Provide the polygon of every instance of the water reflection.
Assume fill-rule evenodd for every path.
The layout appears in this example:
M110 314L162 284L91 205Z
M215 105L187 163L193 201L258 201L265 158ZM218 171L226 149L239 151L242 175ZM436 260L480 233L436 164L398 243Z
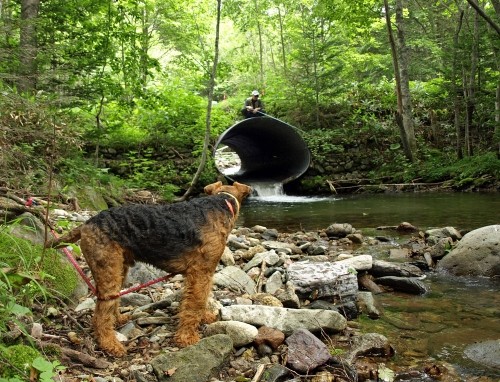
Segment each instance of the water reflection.
M458 229L469 230L492 224L500 224L500 193L473 194L469 193L405 193L403 194L381 194L326 197L322 198L306 197L298 197L282 195L249 198L243 205L240 217L239 224L245 226L262 225L282 231L292 232L300 229L315 230L325 228L330 224L335 222L352 224L356 228L364 228L391 225L397 225L403 221L407 221L422 229L432 227L453 226Z

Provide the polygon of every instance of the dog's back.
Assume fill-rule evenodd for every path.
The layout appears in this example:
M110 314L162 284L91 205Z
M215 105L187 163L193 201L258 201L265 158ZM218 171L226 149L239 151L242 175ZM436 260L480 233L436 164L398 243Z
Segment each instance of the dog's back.
M87 221L86 224L95 226L110 239L131 250L134 254L134 259L152 264L159 258L168 259L174 259L199 246L203 242L202 230L215 221L223 220L229 232L232 228L233 219L223 196L216 195L198 198L190 201L167 205L130 205L112 208L101 212Z

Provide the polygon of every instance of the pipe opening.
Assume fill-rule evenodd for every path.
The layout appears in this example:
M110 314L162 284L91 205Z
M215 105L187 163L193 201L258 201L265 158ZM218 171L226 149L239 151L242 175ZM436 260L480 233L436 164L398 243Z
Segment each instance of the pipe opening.
M268 116L245 119L228 128L219 138L215 145L214 154L218 170L228 179L252 185L257 183L284 184L300 177L309 167L311 158L307 145L294 127L280 120Z

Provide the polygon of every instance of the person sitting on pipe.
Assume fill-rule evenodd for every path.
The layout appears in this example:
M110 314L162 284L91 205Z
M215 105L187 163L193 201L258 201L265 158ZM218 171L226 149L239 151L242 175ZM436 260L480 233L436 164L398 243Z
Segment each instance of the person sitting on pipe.
M242 112L245 118L249 118L254 117L261 116L265 113L264 109L264 105L261 99L259 99L259 91L255 90L251 92L251 96L245 100L244 107L242 110Z

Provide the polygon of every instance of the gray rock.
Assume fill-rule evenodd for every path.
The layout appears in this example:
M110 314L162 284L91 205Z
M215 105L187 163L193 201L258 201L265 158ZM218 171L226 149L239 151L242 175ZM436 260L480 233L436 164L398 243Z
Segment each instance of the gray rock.
M231 339L235 347L241 347L249 344L254 341L258 334L258 330L255 326L247 324L242 322L236 321L218 321L207 326L204 332L205 337L212 336L216 334L224 334L228 335Z
M220 286L218 287L227 288L238 291L242 291L246 293L253 294L256 289L256 285L254 281L243 271L239 268L235 266L228 266L223 269L219 272L214 275L214 284Z
M374 276L379 277L388 276L411 277L419 277L423 275L423 273L421 269L414 265L406 263L399 263L391 262L380 260L374 260L371 272Z
M493 368L500 369L500 340L491 340L482 342L469 345L465 348L464 353L467 357L476 362L482 365Z
M288 335L299 328L303 328L313 332L324 330L336 332L346 329L347 321L342 315L334 311L294 309L256 305L235 305L221 308L221 314L222 320L232 320L241 321L259 327L263 325L277 329Z
M343 238L350 234L351 234L355 233L355 229L353 228L351 224L345 223L334 223L329 226L325 231L328 237L339 238Z
M152 298L147 295L136 293L129 293L124 295L123 295L120 300L121 306L141 306L152 303Z
M327 346L310 332L304 329L298 329L289 337L285 340L288 346L287 363L292 369L301 373L308 373L313 370L329 361L331 357Z
M382 285L391 287L394 290L406 293L413 294L426 294L428 290L427 286L420 280L421 279L410 277L385 276L375 279L376 283Z
M375 300L371 292L364 291L360 291L357 295L357 304L358 308L361 313L365 313L369 318L375 319L380 317L380 313L375 304Z
M279 290L275 292L275 296L280 300L284 307L291 308L300 308L301 304L299 298L295 292L295 287L292 282L289 281L285 283L284 289Z
M351 348L349 352L346 356L346 360L351 363L358 357L368 355L372 355L383 356L387 357L393 354L393 350L387 338L381 334L375 333L368 333L358 336L354 337L353 342Z
M358 283L356 275L349 266L340 262L313 262L303 261L290 264L287 269L288 279L296 286L296 293L300 296L310 298L333 297L337 297L343 300L354 300L358 289Z
M217 373L227 360L233 349L233 344L230 337L224 334L219 334L203 339L198 343L183 349L177 352L165 352L154 358L151 363L155 374L159 381L174 382L183 382L204 381L208 380Z
M479 276L492 277L500 275L500 225L490 225L472 231L466 234L458 243L454 249L439 262L436 269L439 271L445 271L458 276Z
M437 243L439 239L446 238L450 238L454 241L461 240L462 236L459 231L458 231L453 227L446 227L440 228L432 229L425 231L425 237L428 244L433 245Z
M278 271L276 271L267 279L266 283L265 288L266 293L273 294L280 289L283 288L282 274Z

